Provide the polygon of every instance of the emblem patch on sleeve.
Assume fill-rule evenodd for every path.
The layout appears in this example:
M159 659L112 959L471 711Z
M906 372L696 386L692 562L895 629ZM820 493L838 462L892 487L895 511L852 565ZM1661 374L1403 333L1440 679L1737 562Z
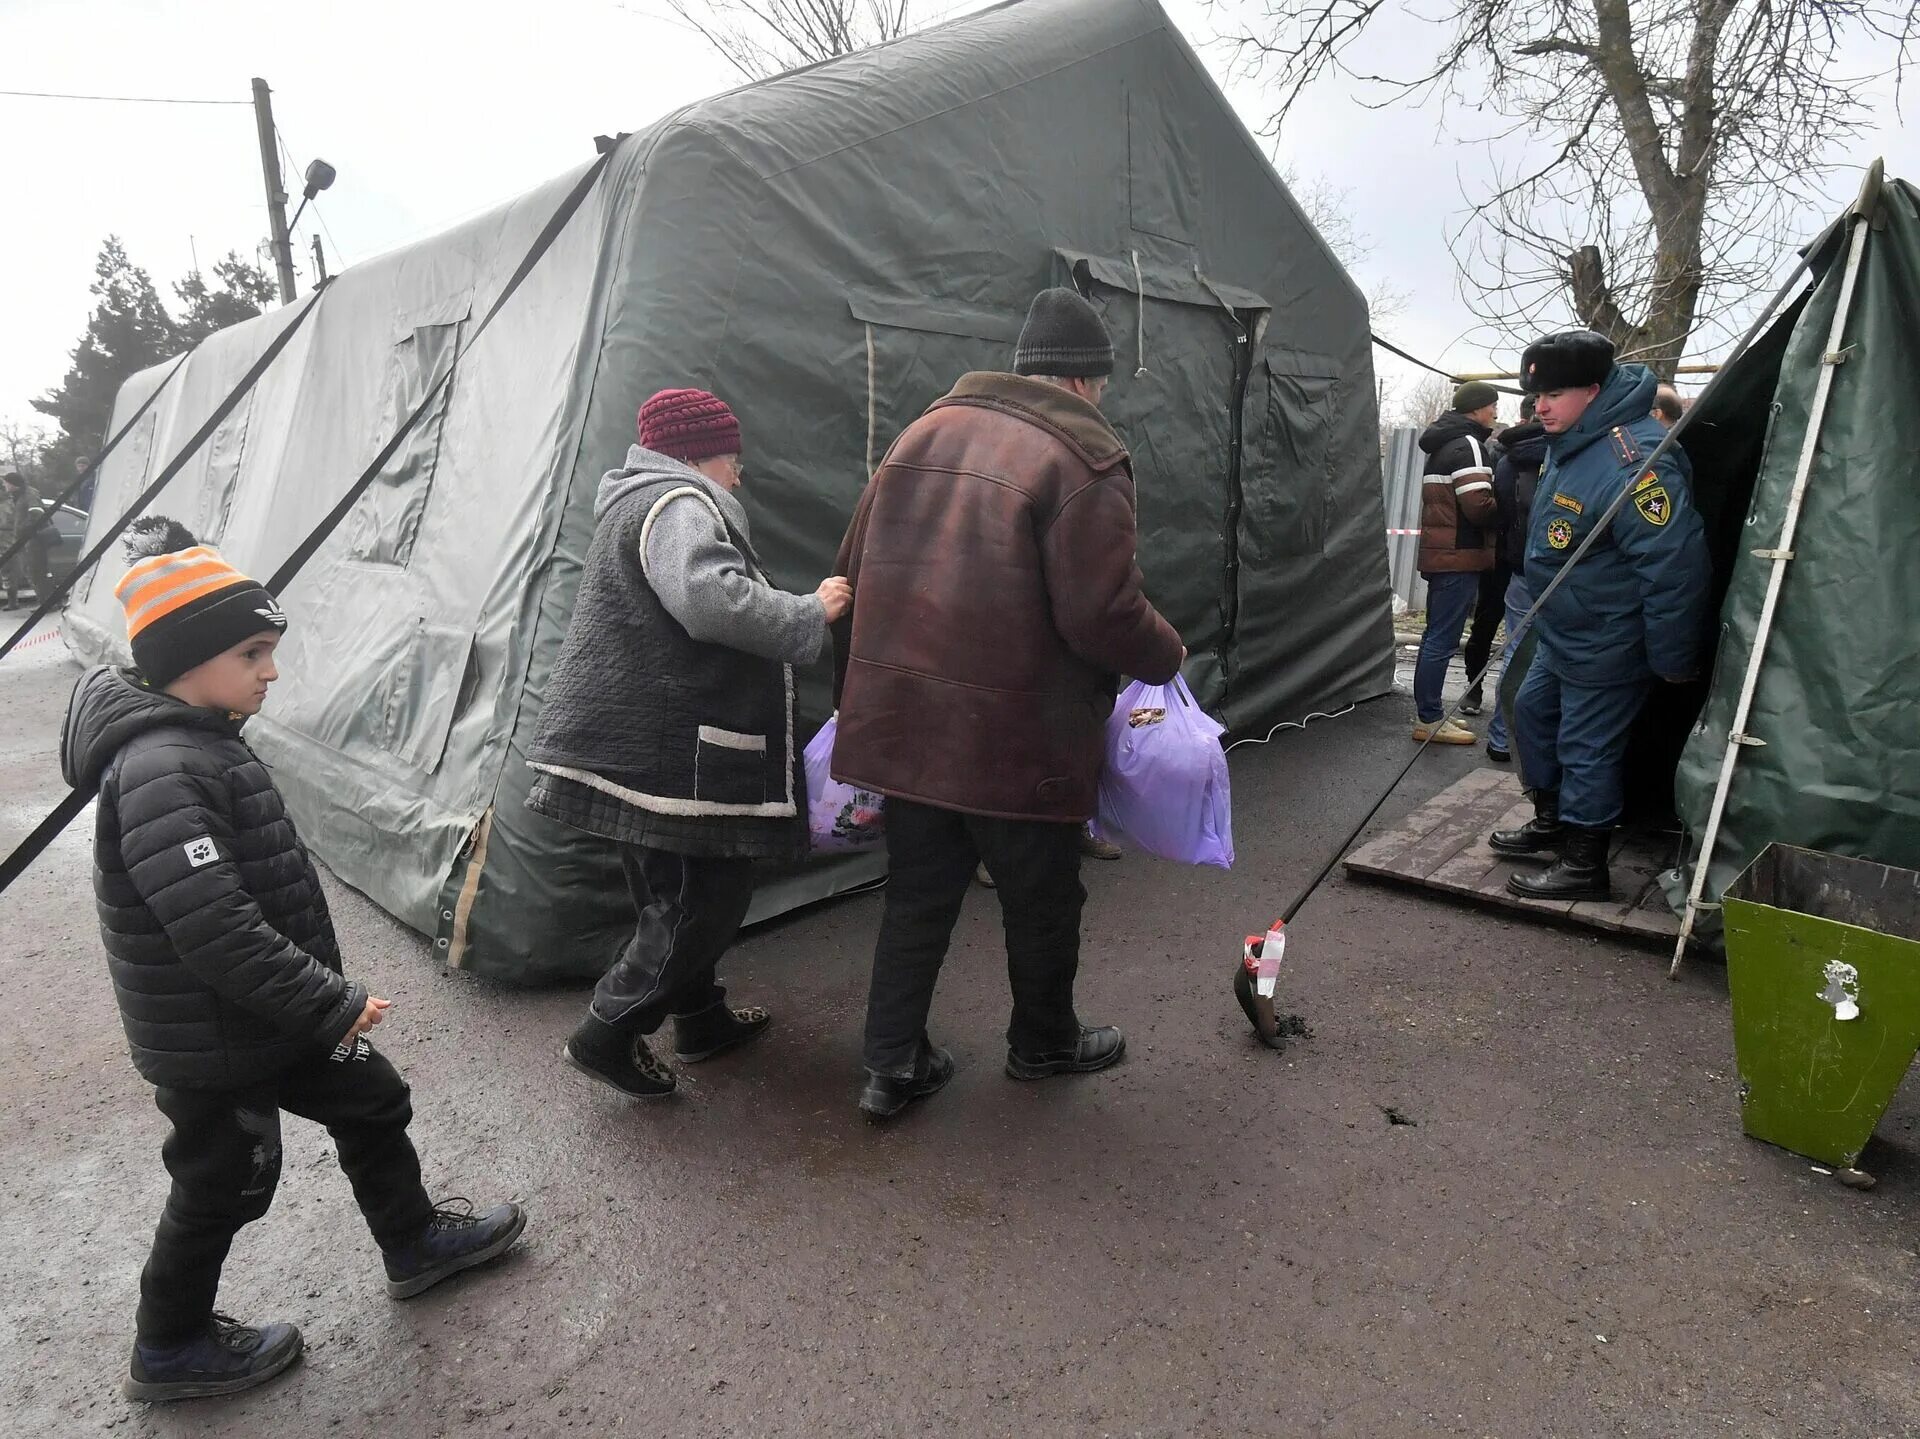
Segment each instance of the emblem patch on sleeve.
M1548 545L1555 550L1564 550L1571 544L1573 537L1573 527L1570 521L1557 517L1550 520L1546 527L1546 537Z
M195 868L215 861L218 857L214 842L210 837L202 836L191 841L183 846L188 862Z
M1666 525L1671 515L1671 499L1663 485L1656 484L1650 488L1636 488L1633 497L1636 509L1648 523L1657 527Z

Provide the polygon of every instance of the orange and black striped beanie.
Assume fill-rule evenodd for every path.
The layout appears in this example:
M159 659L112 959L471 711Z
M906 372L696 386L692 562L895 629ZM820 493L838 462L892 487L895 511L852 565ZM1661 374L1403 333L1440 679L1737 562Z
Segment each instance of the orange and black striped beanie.
M286 630L286 619L268 589L230 566L212 547L199 544L185 527L165 517L150 517L133 526L126 547L135 562L114 589L126 612L127 631L135 666L150 685L160 689L202 663L259 634Z

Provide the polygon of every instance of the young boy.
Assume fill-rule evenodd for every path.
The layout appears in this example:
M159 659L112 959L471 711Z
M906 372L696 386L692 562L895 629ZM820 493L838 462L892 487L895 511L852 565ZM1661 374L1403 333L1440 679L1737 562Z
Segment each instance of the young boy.
M402 1299L508 1250L523 1230L524 1212L511 1202L477 1214L463 1200L436 1206L422 1187L418 1159L408 1138L409 1086L364 1037L390 1006L344 976L321 885L267 770L239 736L277 676L273 654L287 623L272 595L172 521L157 517L138 524L126 547L136 562L118 585L136 669L96 668L77 682L62 739L62 767L71 785L98 793L94 881L109 969L136 1068L157 1089L156 1104L174 1126L161 1151L173 1182L142 1279L127 1395L150 1402L229 1393L259 1385L298 1360L302 1336L287 1323L251 1329L213 1311L220 1272L236 1231L267 1212L281 1169L280 1110L326 1125L385 1263L388 1294Z

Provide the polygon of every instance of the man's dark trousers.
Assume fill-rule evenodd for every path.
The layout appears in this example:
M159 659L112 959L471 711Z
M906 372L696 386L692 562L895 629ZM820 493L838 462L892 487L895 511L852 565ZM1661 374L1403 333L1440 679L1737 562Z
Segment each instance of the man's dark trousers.
M268 1212L281 1170L280 1110L326 1126L375 1241L384 1249L402 1247L418 1238L432 1216L432 1202L422 1186L418 1158L406 1132L411 1116L409 1088L390 1062L363 1043L344 1061L318 1056L265 1083L237 1090L156 1089L156 1104L174 1126L161 1151L173 1182L142 1278L136 1326L140 1341L156 1348L180 1343L203 1331L213 1312L221 1269L237 1230Z
M1506 593L1513 574L1511 566L1502 560L1489 570L1480 572L1475 607L1464 646L1463 663L1469 682L1486 668L1492 656L1496 633L1505 613Z
M1624 795L1624 757L1633 722L1648 697L1646 681L1606 686L1587 686L1566 681L1554 670L1551 655L1542 645L1515 699L1514 726L1525 787L1558 792L1560 820L1580 828L1611 828L1622 814Z
M754 872L752 859L695 857L647 847L622 844L619 857L639 916L634 936L596 988L590 1011L604 1022L640 1036L653 1034L669 1015L696 1014L724 1000L725 992L715 979L718 962L732 944L753 898Z
M864 1063L873 1073L911 1077L924 1039L935 985L977 862L984 861L1002 909L1013 1010L1006 1040L1015 1051L1035 1055L1075 1047L1081 1030L1073 1002L1085 892L1080 880L1080 824L985 818L890 797L885 804L889 881L873 966L865 1036Z
M1447 669L1458 647L1461 634L1477 602L1479 579L1478 572L1444 572L1424 576L1427 582L1427 619L1417 658L1413 684L1417 718L1423 724L1437 724L1445 715L1444 688Z

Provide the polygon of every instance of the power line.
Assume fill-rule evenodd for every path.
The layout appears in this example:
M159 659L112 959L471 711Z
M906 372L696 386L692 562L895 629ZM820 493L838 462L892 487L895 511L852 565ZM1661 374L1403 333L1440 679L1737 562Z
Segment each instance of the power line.
M98 102L182 105L251 105L251 100L181 98L83 94L56 92L40 92L8 89L0 91L0 96Z

